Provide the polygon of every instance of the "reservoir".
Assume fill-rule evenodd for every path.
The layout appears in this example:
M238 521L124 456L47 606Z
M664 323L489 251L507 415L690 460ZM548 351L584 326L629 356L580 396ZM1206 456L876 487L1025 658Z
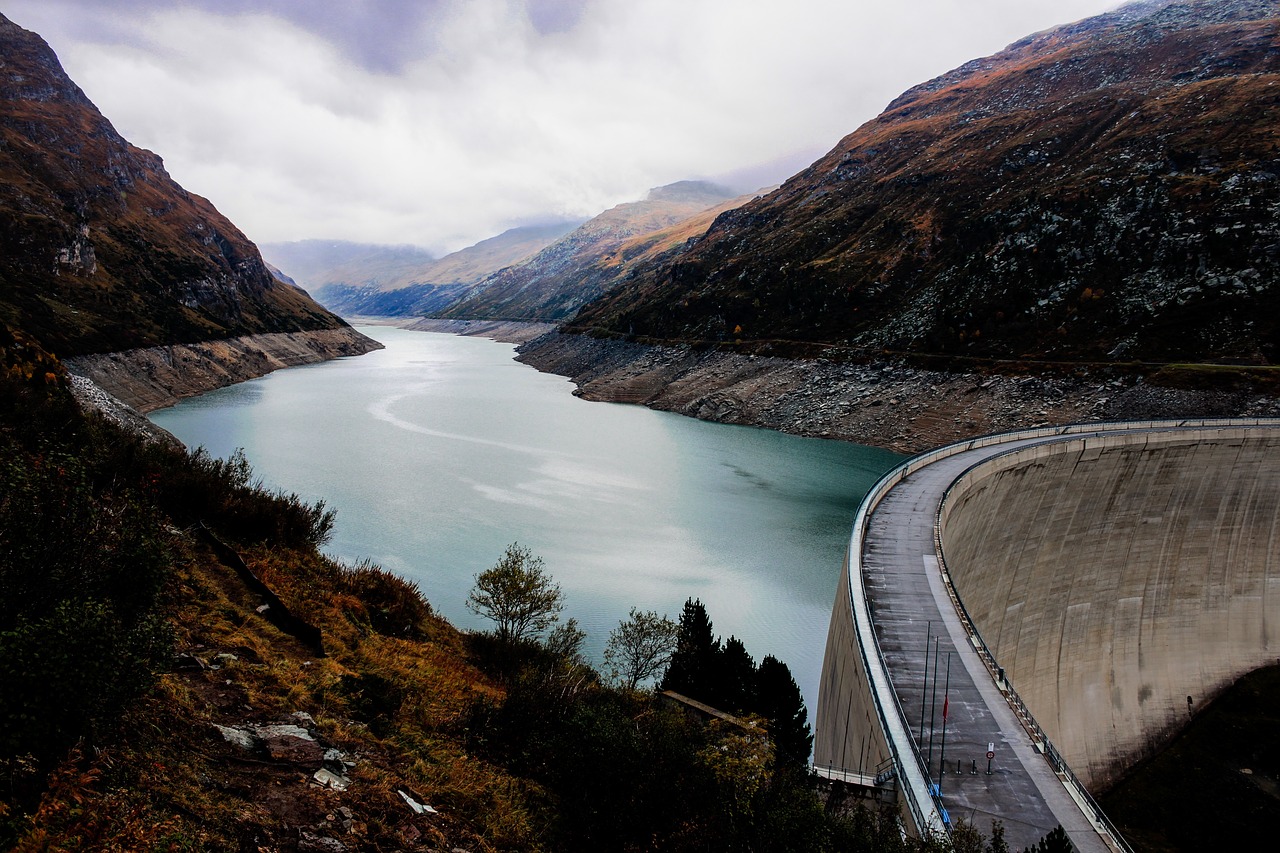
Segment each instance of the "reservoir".
M572 396L572 383L513 361L513 346L477 338L369 326L360 330L386 344L386 349L363 356L285 370L188 400L149 416L192 448L202 445L221 458L242 447L263 482L337 509L337 524L326 551L339 560L370 559L416 582L437 611L462 628L490 627L464 607L476 574L491 566L514 541L538 554L565 594L564 618L575 617L588 635L586 651L597 666L609 633L633 606L678 617L686 597L702 599L718 636L738 636L757 662L768 653L788 663L813 711L836 583L856 506L871 484L902 457L885 450L702 421L631 405L588 402Z

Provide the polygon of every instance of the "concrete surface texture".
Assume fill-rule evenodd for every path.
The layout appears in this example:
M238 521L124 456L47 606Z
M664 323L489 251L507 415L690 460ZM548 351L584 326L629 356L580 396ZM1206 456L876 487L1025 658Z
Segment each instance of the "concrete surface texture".
M877 714L869 675L861 657L856 654L841 654L842 649L857 649L846 565L842 572L827 638L825 661L831 661L825 672L815 719L823 722L827 728L815 740L814 766L819 772L836 773L835 778L855 776L860 780L872 779L893 761L888 742Z
M1242 428L1203 434L1158 433L1087 437L1024 448L979 464L952 486L939 518L942 551L956 590L979 632L1038 722L1088 788L1100 791L1137 760L1162 746L1194 712L1244 673L1278 659L1280 624L1280 437L1275 430Z
M1080 851L1128 849L1088 795L1175 731L1193 710L1242 673L1272 660L1269 637L1279 615L1276 527L1280 512L1280 420L1093 423L970 439L911 458L877 482L859 509L833 609L815 722L815 770L829 778L896 792L908 826L922 834L965 820L985 832L999 819L1012 849L1023 849L1060 823Z

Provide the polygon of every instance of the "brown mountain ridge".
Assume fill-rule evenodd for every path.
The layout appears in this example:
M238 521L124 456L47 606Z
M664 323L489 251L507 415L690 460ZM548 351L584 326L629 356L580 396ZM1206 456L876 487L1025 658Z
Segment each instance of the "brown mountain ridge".
M679 341L740 341L757 351L786 352L815 343L877 353L885 350L984 358L1080 361L1236 361L1269 364L1280 358L1280 18L1275 2L1227 0L1220 2L1146 2L1030 37L909 91L777 191L718 217L705 235L672 258L634 269L625 286L583 310L569 327Z
M255 246L206 200L187 192L169 177L159 156L129 144L66 75L52 50L41 38L0 16L0 322L27 332L61 357L254 334L343 328L345 324L298 289L273 279Z

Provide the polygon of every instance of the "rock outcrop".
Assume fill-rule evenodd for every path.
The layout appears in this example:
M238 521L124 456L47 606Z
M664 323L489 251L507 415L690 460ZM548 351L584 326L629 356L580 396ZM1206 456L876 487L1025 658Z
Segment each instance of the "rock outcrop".
M109 421L145 443L157 443L176 449L184 447L182 442L166 430L154 424L135 408L104 390L88 377L69 373L68 380L70 391L83 410L96 412Z

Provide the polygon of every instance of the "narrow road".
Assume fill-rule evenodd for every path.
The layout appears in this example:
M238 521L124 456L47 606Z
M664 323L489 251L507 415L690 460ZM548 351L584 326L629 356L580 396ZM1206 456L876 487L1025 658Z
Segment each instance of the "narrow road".
M1082 853L1109 850L1043 755L1039 753L978 655L950 599L937 564L933 530L938 507L948 487L968 468L984 458L1050 439L1039 438L979 448L944 458L911 474L888 493L872 514L862 552L864 582L880 647L907 726L928 764L932 781L939 786L942 806L952 822L961 819L990 834L992 819L1002 820L1011 849L1030 847L1060 823ZM990 776L986 773L988 744L995 744Z

